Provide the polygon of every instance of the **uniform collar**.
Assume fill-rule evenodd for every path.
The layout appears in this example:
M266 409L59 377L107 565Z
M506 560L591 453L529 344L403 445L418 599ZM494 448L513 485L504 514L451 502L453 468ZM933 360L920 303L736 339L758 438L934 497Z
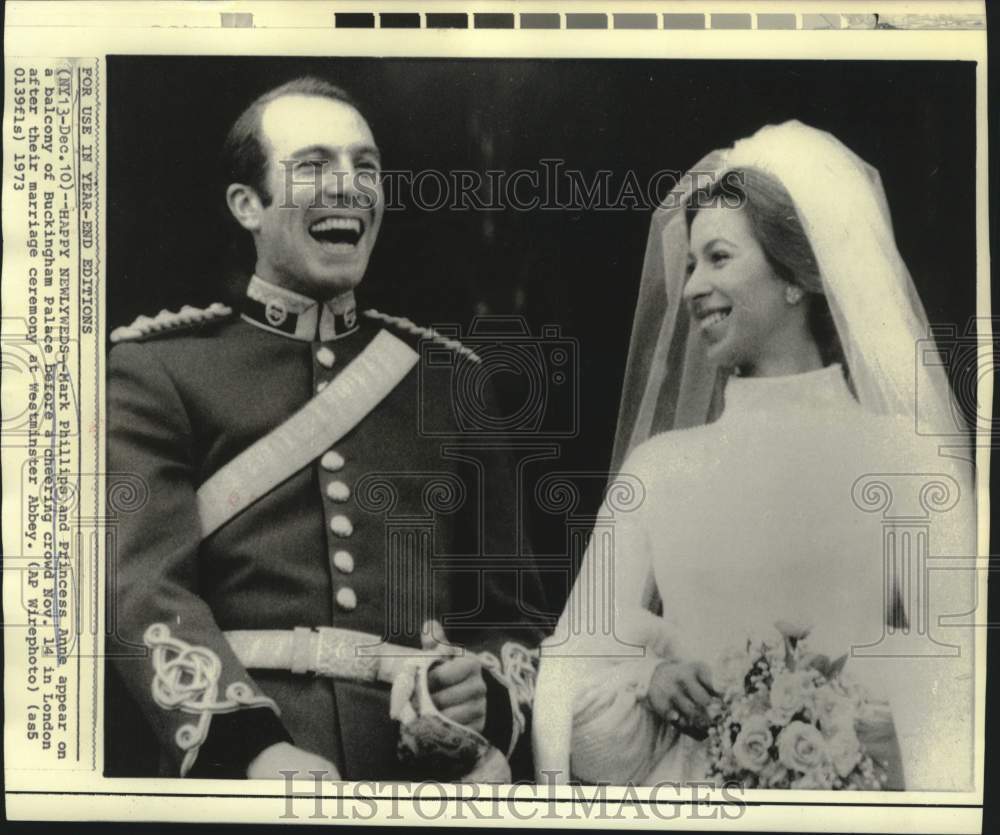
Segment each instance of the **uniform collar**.
M263 329L294 339L305 341L325 341L338 339L357 330L357 309L353 291L348 291L324 302L320 302L286 288L280 287L254 275L248 285L241 316L247 322Z

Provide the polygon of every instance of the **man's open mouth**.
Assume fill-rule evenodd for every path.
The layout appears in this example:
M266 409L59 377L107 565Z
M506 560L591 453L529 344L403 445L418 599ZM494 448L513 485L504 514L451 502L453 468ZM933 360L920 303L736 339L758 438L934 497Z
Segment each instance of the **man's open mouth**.
M364 233L365 225L361 219L355 217L329 216L310 224L308 232L316 240L323 244L356 246Z

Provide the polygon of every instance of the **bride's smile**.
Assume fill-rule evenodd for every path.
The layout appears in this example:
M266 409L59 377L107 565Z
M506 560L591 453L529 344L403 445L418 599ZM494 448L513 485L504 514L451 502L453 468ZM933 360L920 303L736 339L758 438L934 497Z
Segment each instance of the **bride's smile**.
M787 291L793 285L781 277L756 236L751 217L745 208L714 206L698 210L690 224L690 247L684 298L706 344L709 358L719 365L739 368L746 375L769 376L812 370L821 365L808 325L808 301Z
M708 330L712 326L725 320L731 312L732 307L723 307L705 311L699 311L698 314L703 330Z

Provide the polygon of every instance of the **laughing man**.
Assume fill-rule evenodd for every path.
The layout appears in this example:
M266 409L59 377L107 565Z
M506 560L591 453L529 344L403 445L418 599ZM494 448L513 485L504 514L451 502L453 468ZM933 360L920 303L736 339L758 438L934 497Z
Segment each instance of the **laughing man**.
M524 723L533 671L528 660L539 636L529 613L539 609L539 582L531 560L521 555L514 470L496 443L477 443L457 430L448 376L422 373L427 344L451 354L455 366L479 359L468 348L402 318L359 308L355 299L382 223L379 147L365 118L344 90L318 78L299 78L261 95L235 121L226 140L227 205L234 219L253 238L257 262L239 310L218 305L141 319L113 333L109 367L109 471L140 479L148 495L141 508L120 518L115 599L119 642L139 651L115 661L110 690L109 736L122 732L125 714L136 706L156 741L160 775L279 778L282 771L325 771L332 779L504 779L526 759ZM448 439L421 433L424 425L456 427ZM109 772L130 773L128 764L109 762Z

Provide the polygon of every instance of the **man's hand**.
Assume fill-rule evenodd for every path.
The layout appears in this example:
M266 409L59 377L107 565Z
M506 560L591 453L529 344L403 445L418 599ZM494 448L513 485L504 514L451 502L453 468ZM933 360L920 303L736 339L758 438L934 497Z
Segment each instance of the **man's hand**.
M486 686L482 672L482 665L477 655L467 654L461 657L449 658L431 668L428 675L428 685L434 705L448 718L481 733L485 727L486 711ZM442 635L443 631L437 622L429 622L422 633L422 647L426 650L438 649L445 644L437 639L436 635Z
M280 742L265 748L247 767L247 779L285 779L286 775L280 772L299 772L292 776L306 779L313 779L312 771L320 771L327 772L322 779L341 780L340 775L334 764L320 756L309 752L285 742Z
M653 708L662 716L676 723L683 730L695 737L703 737L710 721L706 709L716 696L711 680L710 672L705 664L688 662L663 662L656 668L649 687L648 698Z

